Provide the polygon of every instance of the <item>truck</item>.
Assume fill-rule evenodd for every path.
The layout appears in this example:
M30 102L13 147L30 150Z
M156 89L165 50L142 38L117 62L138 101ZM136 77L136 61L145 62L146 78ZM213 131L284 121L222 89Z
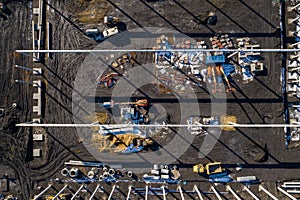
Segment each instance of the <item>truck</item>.
M212 179L218 178L222 177L227 176L228 173L227 173L226 169L222 166L221 162L212 162L214 163L202 164L198 164L193 166L193 172L201 174L207 178Z
M107 24L105 25L110 24L116 24L121 22L121 20L119 18L111 16L105 16L104 19L104 24Z
M107 29L102 32L97 29L98 28L91 29L87 29L86 31L86 35L90 37L95 39L98 42L102 41L118 33L119 33L119 31L117 27L115 27Z

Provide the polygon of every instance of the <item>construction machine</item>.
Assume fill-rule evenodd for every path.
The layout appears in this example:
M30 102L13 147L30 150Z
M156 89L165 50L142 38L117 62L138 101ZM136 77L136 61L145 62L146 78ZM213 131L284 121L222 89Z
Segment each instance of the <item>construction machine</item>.
M229 81L224 71L222 66L218 66L218 67L220 71L223 75L228 87L228 89L226 89L226 92L233 92L237 90L231 86Z
M104 24L116 24L121 22L121 20L119 18L111 16L105 16L104 19Z
M63 200L67 200L71 199L72 195L70 194L60 194L58 199ZM47 195L45 199L48 200L53 200L54 198L54 196L48 195Z
M202 164L198 164L193 166L193 172L202 174L204 176L207 178L212 179L226 176L227 174L227 173L226 169L222 167L221 162L212 162L214 163Z

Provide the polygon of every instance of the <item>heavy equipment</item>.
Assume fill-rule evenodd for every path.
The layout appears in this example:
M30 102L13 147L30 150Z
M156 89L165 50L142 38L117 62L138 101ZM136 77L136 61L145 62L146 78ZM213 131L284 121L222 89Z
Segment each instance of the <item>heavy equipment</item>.
M218 67L220 71L223 75L228 87L228 89L226 89L226 92L233 92L237 90L231 86L229 81L225 73L224 72L224 71L222 66L218 66Z
M110 73L106 75L97 80L98 84L101 86L108 88L112 87L116 81L115 77L117 77L120 75L117 73Z
M207 178L211 179L223 177L227 175L227 173L226 169L222 167L221 162L212 162L214 163L202 164L198 164L193 166L193 172L198 173L202 175Z
M116 24L121 22L121 20L119 18L111 16L105 16L104 19L104 24Z

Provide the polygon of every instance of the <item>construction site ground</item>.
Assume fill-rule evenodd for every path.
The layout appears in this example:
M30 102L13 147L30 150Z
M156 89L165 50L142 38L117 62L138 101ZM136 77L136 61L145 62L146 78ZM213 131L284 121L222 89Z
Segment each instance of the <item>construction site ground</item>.
M52 59L46 57L45 63L33 63L31 54L25 55L15 53L15 49L32 49L31 21L32 13L32 2L22 1L10 1L7 5L11 13L6 18L0 18L1 34L0 66L1 78L0 106L5 109L5 115L1 120L2 127L0 146L1 171L17 179L17 185L9 193L13 193L20 199L29 199L41 191L38 186L46 187L49 181L61 176L60 171L64 166L64 162L71 159L76 160L90 161L94 160L79 139L74 128L47 128L43 130L46 134L45 143L37 144L43 151L41 158L32 158L32 133L36 129L28 128L8 129L10 122L27 122L36 117L32 110L32 84L25 84L15 83L14 79L21 79L29 82L37 78L32 76L32 72L14 68L16 64L29 67L42 67L44 74L39 78L45 82L45 93L42 123L67 124L73 123L72 102L73 83L79 68L87 54L81 53L57 53L52 55ZM101 18L90 20L94 24L89 24L89 19L82 18L90 8L87 3L93 3L103 13L121 18L126 25L128 29L147 27L162 27L176 30L193 38L207 41L217 32L221 31L235 37L249 37L262 48L277 48L281 45L278 34L279 20L278 16L279 6L278 1L266 0L253 1L249 0L203 0L199 1L187 0L169 0L149 2L142 0L132 0L128 1L116 0L72 1L64 0L58 1L48 0L46 7L46 20L52 24L52 49L92 49L99 44L84 34L85 29L96 27L102 30L104 26ZM287 150L285 143L285 134L283 128L240 128L233 132L224 132L211 152L204 159L198 159L199 150L203 141L203 137L197 135L191 147L174 163L179 165L183 180L187 181L186 185L180 184L185 190L191 190L195 184L204 191L208 190L212 184L198 181L204 179L191 171L193 164L220 161L232 172L233 177L255 175L268 190L281 199L286 199L276 188L277 181L295 180L299 178L300 170L299 143L293 142ZM239 78L234 78L239 88L236 92L227 94L227 114L236 116L239 123L284 123L283 110L284 106L280 80L281 68L281 54L275 53L263 53L264 61L267 73L255 77L254 81L244 85ZM158 101L164 97L154 90L144 87L143 91L169 112L176 122L176 112L178 105L174 96L165 95L171 102L174 97L173 104ZM197 94L201 115L210 115L210 95L198 88ZM136 187L145 187L145 183L135 182L129 183L118 183L119 189L113 197L117 199L125 198L130 184ZM196 19L203 21L210 11L216 12L218 19L217 25L213 26L198 24ZM268 150L268 160L264 162L255 162L252 150L262 151L266 146ZM242 189L241 184L235 183L231 186L245 199L251 199ZM107 193L104 198L101 192L95 196L99 199L106 198L111 190L111 184L101 183ZM47 194L54 194L62 188L63 184L59 183L53 183L56 190L50 189ZM269 199L263 192L258 192L257 186L251 186L251 190L255 192L262 199ZM90 190L82 196L89 196L90 192L96 187L96 183L92 183L86 186ZM167 199L180 199L180 194L169 194ZM74 191L81 185L77 183L69 183ZM187 199L196 199L196 194L185 194ZM144 199L144 196L132 195L132 199ZM238 163L243 167L241 171L234 170ZM216 186L219 191L225 191L224 185ZM224 195L223 199L233 199L232 195ZM212 195L207 195L207 199L217 199ZM167 185L171 190L178 185ZM12 103L17 103L17 108L12 107ZM33 5L37 5L37 1L33 1ZM108 91L102 95L110 95ZM153 187L162 185L152 184ZM143 54L139 59L144 59ZM140 179L142 174L137 174Z

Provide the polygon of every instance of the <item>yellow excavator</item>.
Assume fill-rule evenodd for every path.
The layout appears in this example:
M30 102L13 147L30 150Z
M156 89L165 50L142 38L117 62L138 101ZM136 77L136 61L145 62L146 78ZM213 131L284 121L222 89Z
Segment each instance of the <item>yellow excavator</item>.
M212 162L214 163L202 164L198 164L193 166L193 172L201 174L207 177L208 178L215 178L225 176L227 173L225 168L223 168L221 162Z

